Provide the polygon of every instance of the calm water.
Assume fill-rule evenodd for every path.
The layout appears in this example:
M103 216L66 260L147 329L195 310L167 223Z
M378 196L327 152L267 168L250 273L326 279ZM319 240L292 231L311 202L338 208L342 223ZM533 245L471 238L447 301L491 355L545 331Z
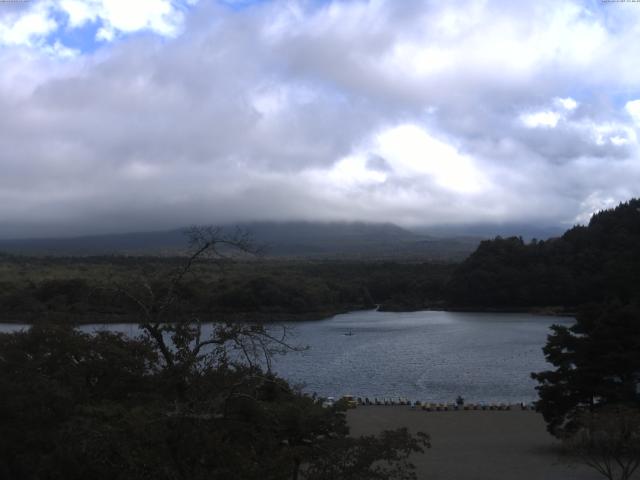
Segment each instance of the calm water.
M405 397L414 400L451 401L460 394L468 401L499 402L532 401L536 399L535 384L529 377L530 372L548 368L541 350L551 323L568 324L574 322L570 318L517 314L439 312L430 311L402 313L363 311L334 316L326 320L288 323L290 343L309 347L308 351L291 353L275 359L274 369L292 382L306 385L305 390L324 396L337 396L348 393L358 396L385 398ZM136 326L119 324L104 326L84 326L85 331L100 328L122 331L133 336L139 332ZM0 325L0 330L16 329L16 325ZM351 330L354 335L344 335Z

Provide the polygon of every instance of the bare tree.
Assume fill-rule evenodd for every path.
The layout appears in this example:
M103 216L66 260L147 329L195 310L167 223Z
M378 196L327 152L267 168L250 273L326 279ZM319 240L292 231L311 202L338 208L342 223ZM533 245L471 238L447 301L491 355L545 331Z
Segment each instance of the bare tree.
M565 437L563 442L569 453L575 455L583 463L594 469L609 480L629 480L640 465L640 411L636 408L616 406L597 411L586 413L579 418L580 429L574 433Z
M140 318L139 326L147 337L151 339L161 355L166 367L195 368L206 357L210 363L212 357L221 362L229 362L229 350L235 351L234 359L239 357L251 367L259 363L265 365L267 370L271 371L271 359L274 353L283 353L294 348L286 342L287 330L283 327L275 334L275 328L268 329L261 325L223 322L217 323L209 336L203 337L202 320L198 313L193 313L182 305L181 288L187 277L194 274L194 269L198 263L212 264L221 269L239 256L254 256L262 254L262 249L254 244L246 231L238 229L230 233L218 227L206 226L194 226L184 231L189 243L189 252L183 264L168 274L160 273L160 279L144 275L127 285L117 284L117 290L137 307Z

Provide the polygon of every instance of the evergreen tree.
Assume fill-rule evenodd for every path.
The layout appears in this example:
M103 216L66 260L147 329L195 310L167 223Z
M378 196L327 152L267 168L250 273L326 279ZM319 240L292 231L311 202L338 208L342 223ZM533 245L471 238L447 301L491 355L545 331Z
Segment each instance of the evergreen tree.
M585 412L592 412L609 405L628 405L634 408L640 408L640 308L636 305L611 305L586 307L577 317L576 323L570 327L554 325L544 350L547 361L555 366L554 370L531 374L539 383L538 390L540 398L536 406L546 420L550 432L557 435L570 432L579 426L579 418Z

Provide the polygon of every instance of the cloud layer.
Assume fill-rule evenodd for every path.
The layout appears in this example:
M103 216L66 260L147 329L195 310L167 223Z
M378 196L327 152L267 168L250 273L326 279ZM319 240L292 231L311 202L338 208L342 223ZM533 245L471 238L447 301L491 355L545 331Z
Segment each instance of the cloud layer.
M637 139L640 116L640 4L540 0L526 4L503 1L467 0L453 3L417 0L239 2L146 0L134 3L111 0L45 0L0 7L0 236L49 235L166 228L197 222L303 219L391 221L406 225L518 221L548 224L583 222L590 213L640 193L640 162Z

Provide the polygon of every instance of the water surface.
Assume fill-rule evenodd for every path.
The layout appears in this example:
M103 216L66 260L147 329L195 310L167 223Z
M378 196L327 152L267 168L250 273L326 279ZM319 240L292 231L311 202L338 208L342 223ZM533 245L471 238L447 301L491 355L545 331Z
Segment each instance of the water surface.
M393 398L404 397L412 400L435 401L451 401L461 394L467 401L498 402L528 402L536 399L535 383L530 377L531 372L549 368L541 351L552 323L571 324L572 318L524 314L448 312L427 311L402 313L370 311L360 311L335 316L324 320L286 323L290 344L310 347L304 352L294 352L274 358L274 370L295 384L303 384L306 391L324 396L337 396L348 393L361 397ZM129 324L83 325L85 332L100 329L123 332L131 336L139 334L138 326ZM0 324L0 331L14 330L25 326Z
M275 369L291 381L305 384L305 390L325 396L349 393L358 396L379 397L405 397L413 400L452 401L458 394L470 401L499 402L528 402L536 399L535 383L530 377L531 372L549 369L541 350L552 323L567 324L574 323L572 318L521 314L471 313L427 311L406 313L363 311L340 315L321 321L292 324L295 343L310 346L308 351L291 354L275 359Z

